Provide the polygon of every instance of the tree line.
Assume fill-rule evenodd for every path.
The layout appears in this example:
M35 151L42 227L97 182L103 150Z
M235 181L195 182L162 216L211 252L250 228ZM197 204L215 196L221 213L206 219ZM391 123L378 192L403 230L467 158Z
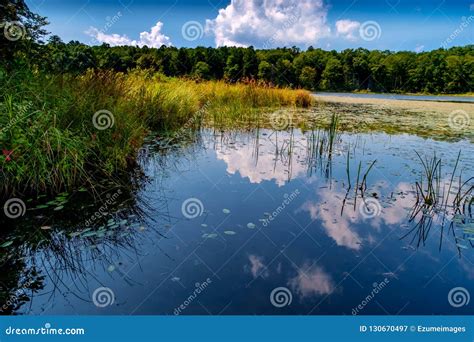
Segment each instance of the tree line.
M3 19L18 20L23 18L28 38L15 41L10 41L0 36L0 54L1 62L7 70L26 67L54 74L66 73L81 74L88 69L109 70L124 72L137 68L159 72L172 77L187 77L205 80L215 79L236 82L246 80L256 80L277 86L332 91L420 92L435 93L461 93L474 91L474 45L416 53L407 51L398 52L374 50L370 51L364 48L326 51L319 48L310 47L303 51L296 47L259 50L254 48L222 47L217 48L207 47L186 48L168 47L155 48L132 46L122 46L112 47L106 44L91 46L75 41L65 43L57 36L53 35L45 43L40 40L45 33L43 27L47 22L45 18L30 12L23 0L0 0L0 6L6 13ZM16 12L11 9L11 3L15 3ZM13 13L9 17L8 8Z

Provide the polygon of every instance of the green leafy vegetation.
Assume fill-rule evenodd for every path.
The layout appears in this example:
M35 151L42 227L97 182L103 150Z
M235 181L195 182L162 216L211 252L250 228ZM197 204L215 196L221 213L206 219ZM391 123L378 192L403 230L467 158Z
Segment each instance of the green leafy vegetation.
M218 81L200 82L204 79L223 78L208 74L216 70L210 62L196 61L190 69L186 67L188 55L181 55L185 68L173 74L167 72L167 67L158 67L159 59L155 49L138 49L131 61L118 50L106 48L103 55L97 54L102 47L90 47L74 42L63 44L58 37L51 37L46 45L40 39L47 33L42 29L47 20L31 12L23 0L0 1L0 22L15 22L18 29L14 39L3 33L0 40L2 58L0 64L0 143L2 147L0 181L0 192L4 194L34 192L58 193L79 186L94 188L101 179L119 179L136 165L137 153L150 131L161 131L160 135L183 128L194 128L200 125L203 117L212 122L223 124L256 116L264 110L284 106L310 107L312 99L308 92L274 88L268 85L251 81L235 84ZM246 53L244 71L250 75L255 72L253 56ZM239 75L240 65L236 64L235 79ZM188 75L188 78L167 77ZM226 68L226 76L233 73Z
M31 191L57 193L77 187L94 187L100 179L118 179L136 165L137 153L149 132L159 131L162 136L176 135L205 123L221 127L269 126L268 114L283 107L291 108L311 108L314 101L308 91L294 88L341 90L460 92L473 91L473 46L421 53L358 50L326 51L310 47L304 52L295 47L266 50L227 47L217 48L133 47L89 46L76 42L63 43L56 35L44 42L46 18L33 14L23 0L1 0L0 5L0 22L21 22L19 39L10 40L2 34L0 38L1 55L0 66L0 141L1 149L0 192L4 194L23 193ZM312 111L290 113L293 123L302 127L324 125L329 115L318 116ZM107 113L107 129L98 128L94 116ZM344 127L344 116L333 116L332 123Z
M35 46L35 56L43 56L34 60L35 67L50 73L83 73L88 69L111 70L123 72L137 68L150 70L174 77L184 77L207 80L213 79L234 82L251 79L277 86L329 91L409 92L418 93L466 93L474 91L474 49L473 45L419 53L402 51L398 52L358 49L347 49L340 52L311 48L301 52L298 48L281 48L269 50L256 50L252 47L246 48L224 47L217 48L203 47L190 48L162 47L158 49L154 48L126 46L111 47L106 44L99 46L88 46L75 41L64 43L57 37L51 37L47 44Z
M76 41L64 43L58 37L52 36L46 44L38 44L29 47L28 53L30 57L27 62L17 59L16 64L29 64L30 66L51 74L60 74L64 73L81 74L90 69L124 72L138 68L162 73L170 77L184 77L202 80L223 80L230 82L254 80L276 86L328 91L362 91L385 92L436 93L465 93L474 92L474 46L456 47L447 50L441 49L419 53L403 51L397 52L360 49L347 49L340 52L312 48L302 51L296 47L265 50L256 50L252 47L247 48L225 47L215 48L207 47L185 48L167 47L155 48L127 46L111 47L105 43L99 46L88 46Z
M298 91L240 84L232 85L216 81L201 83L170 78L158 74L143 72L117 73L90 70L82 75L36 75L31 72L0 74L0 82L4 85L1 91L0 118L2 129L0 133L0 144L5 152L0 157L2 168L0 175L1 192L7 193L31 191L57 193L78 185L94 186L99 178L113 178L118 174L135 166L137 152L142 145L147 134L154 130L162 132L173 131L184 128L194 128L199 125L202 119L221 124L229 124L234 120L248 120L265 110L282 106L304 106L300 101L303 92ZM99 130L100 122L93 117L102 111L107 111L108 127ZM310 94L305 93L307 103L311 102Z

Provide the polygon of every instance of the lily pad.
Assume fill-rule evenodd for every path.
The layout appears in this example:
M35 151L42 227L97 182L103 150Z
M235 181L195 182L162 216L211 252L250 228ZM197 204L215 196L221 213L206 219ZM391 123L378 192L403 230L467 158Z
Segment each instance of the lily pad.
M0 247L4 248L8 247L13 244L13 241L6 241L8 242L4 242L1 246L0 244Z
M250 223L247 224L247 228L251 229L255 229L256 227L256 225L255 224L250 222Z
M228 230L230 231L224 231L224 234L229 235L234 235L237 233L234 231Z
M221 211L225 214L230 214L231 211L228 209L225 208Z
M88 232L84 233L83 232L82 237L90 237L95 236L98 234L94 231L90 231Z

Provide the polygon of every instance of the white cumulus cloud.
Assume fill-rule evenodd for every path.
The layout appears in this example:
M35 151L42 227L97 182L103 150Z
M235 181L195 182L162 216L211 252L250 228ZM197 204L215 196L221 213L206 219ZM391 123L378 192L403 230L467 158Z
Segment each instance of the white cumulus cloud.
M162 33L161 32L162 26L163 28L163 23L158 21L155 26L151 28L150 32L141 32L139 40L133 40L125 35L113 34L108 34L94 27L90 27L85 33L92 37L96 40L101 43L106 43L112 46L119 46L128 45L135 46L137 45L141 47L144 46L158 48L164 45L168 46L172 45L170 38Z
M206 31L215 35L215 42L217 46L251 46L269 48L277 46L287 46L303 44L311 45L317 43L319 39L330 36L330 29L327 23L327 8L322 0L233 0L226 8L220 9L216 19L206 20Z
M336 27L336 35L342 37L351 41L355 41L357 40L359 36L358 32L360 27L360 22L346 19L342 20L338 20L335 25Z
M330 274L326 272L321 268L317 266L313 265L308 267L308 264L306 264L299 268L298 269L298 275L290 280L289 283L290 287L299 294L301 298L305 298L314 296L316 297L324 295L329 295L334 292L336 286Z

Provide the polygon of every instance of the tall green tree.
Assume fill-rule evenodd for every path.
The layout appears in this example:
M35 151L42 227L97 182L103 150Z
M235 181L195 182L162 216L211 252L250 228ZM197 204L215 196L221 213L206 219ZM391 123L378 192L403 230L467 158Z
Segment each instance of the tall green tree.
M225 71L225 78L231 82L236 82L242 77L243 73L243 56L241 48L234 48L230 50L230 53L227 59Z
M245 49L243 55L243 68L242 73L243 77L254 78L258 77L257 76L258 70L258 61L256 53L253 47L248 47L250 48Z
M317 75L316 70L315 68L309 66L305 66L302 70L300 75L299 76L299 81L301 86L307 89L311 89L311 90L316 88L316 79Z
M38 51L36 44L47 32L43 27L48 24L46 18L32 12L29 8L24 0L0 0L0 62L8 66L12 66L14 57L28 57L27 54L37 55ZM31 57L29 60L32 61Z
M344 80L343 69L341 62L336 58L332 58L328 60L328 61L324 70L322 74L322 85L323 89L328 90L337 90L342 89Z

